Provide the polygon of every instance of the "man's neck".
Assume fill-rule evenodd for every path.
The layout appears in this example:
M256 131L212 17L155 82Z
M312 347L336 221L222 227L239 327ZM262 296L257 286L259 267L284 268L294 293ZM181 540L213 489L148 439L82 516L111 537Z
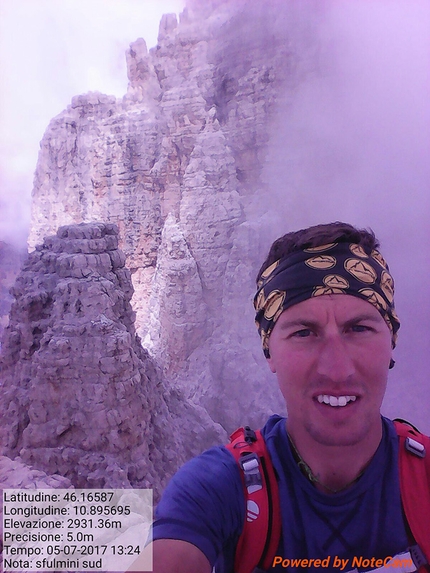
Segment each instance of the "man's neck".
M382 436L382 419L379 426L375 426L374 430L369 432L366 438L355 444L349 445L326 445L317 442L310 437L290 430L287 422L287 429L297 463L302 471L314 485L317 489L325 493L336 493L346 490L358 480L364 472L374 455L380 443Z

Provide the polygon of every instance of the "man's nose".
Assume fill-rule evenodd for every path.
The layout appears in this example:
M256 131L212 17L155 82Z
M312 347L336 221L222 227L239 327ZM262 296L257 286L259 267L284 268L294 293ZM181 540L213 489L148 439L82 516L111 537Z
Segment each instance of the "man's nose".
M318 360L318 374L327 378L337 383L343 383L349 379L349 377L355 373L355 366L347 345L340 333L327 337L322 343Z

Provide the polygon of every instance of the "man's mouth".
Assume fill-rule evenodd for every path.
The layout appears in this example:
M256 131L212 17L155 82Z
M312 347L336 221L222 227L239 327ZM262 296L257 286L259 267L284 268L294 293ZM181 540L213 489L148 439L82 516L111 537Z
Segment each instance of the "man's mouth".
M328 405L334 407L343 407L352 402L355 402L358 396L352 395L336 396L324 394L324 395L321 394L316 397L319 403Z

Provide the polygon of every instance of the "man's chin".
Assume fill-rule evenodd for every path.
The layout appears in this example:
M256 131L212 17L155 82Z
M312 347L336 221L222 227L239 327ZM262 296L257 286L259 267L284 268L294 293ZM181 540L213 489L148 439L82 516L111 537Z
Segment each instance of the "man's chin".
M362 424L361 427L356 427L351 423L342 423L326 425L322 427L313 423L311 423L306 426L306 431L311 438L320 445L334 447L344 447L357 445L368 439L370 431L370 426L367 424Z

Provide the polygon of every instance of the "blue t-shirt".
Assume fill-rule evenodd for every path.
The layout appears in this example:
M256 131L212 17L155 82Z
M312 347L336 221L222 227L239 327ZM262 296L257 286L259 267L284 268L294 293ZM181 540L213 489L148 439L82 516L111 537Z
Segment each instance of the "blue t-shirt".
M356 483L345 491L334 494L326 494L316 489L300 471L291 451L284 418L271 416L262 431L275 468L279 477L279 486L282 521L282 533L277 555L283 559L330 559L324 570L342 570L334 567L335 558L348 560L343 572L353 569L358 559L382 559L408 550L408 541L403 519L398 471L398 439L393 423L383 417L383 435L380 445L364 473ZM167 538L187 541L197 546L219 573L233 573L235 548L243 527L245 512L245 503L240 471L232 455L223 446L211 449L184 465L171 480L156 510L156 520L153 527L153 539ZM297 568L285 567L286 560L269 571L297 571ZM307 572L321 571L321 564L318 568L306 567ZM364 571L374 567L357 567Z

